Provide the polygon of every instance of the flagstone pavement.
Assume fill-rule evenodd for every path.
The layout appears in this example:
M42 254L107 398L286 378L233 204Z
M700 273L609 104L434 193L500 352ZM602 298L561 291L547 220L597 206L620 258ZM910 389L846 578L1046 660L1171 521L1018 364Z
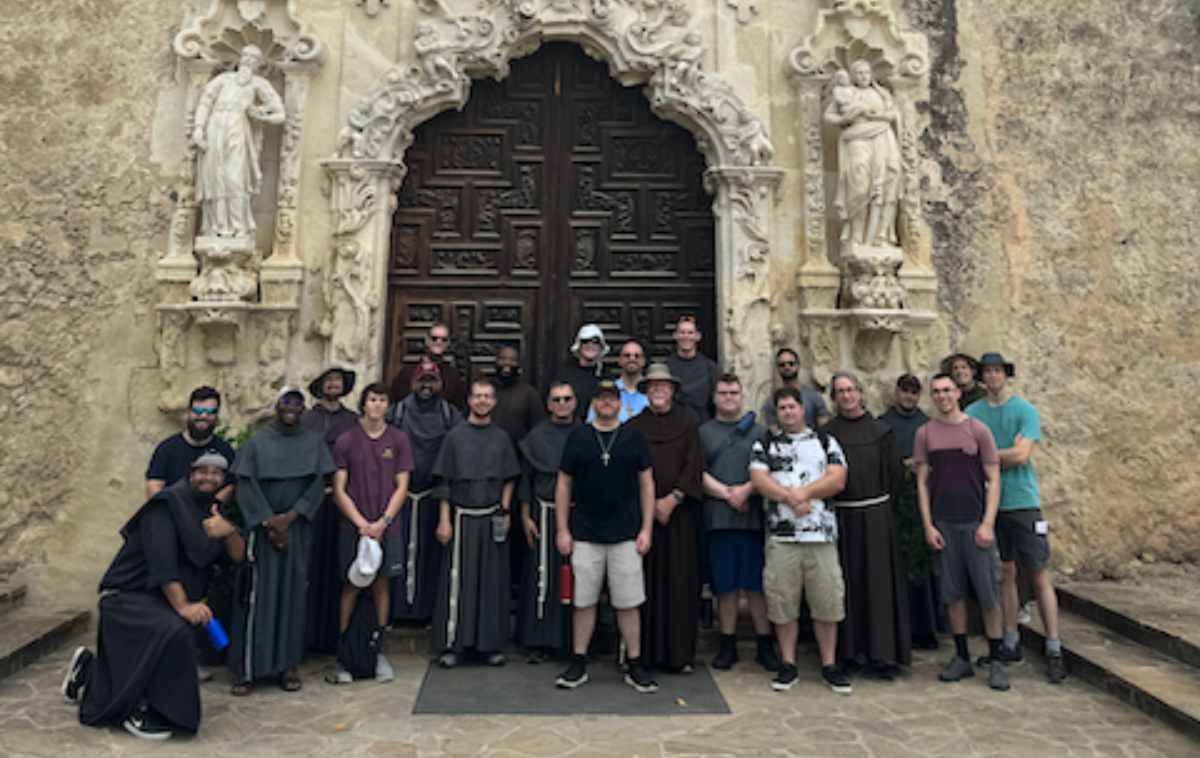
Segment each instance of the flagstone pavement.
M120 729L88 729L77 722L77 707L65 702L58 691L73 644L95 644L91 633L48 658L0 682L0 755L7 757L202 756L209 758L336 756L340 758L435 758L455 756L598 758L602 756L673 758L708 756L868 758L1052 757L1191 758L1200 755L1200 745L1082 681L1070 679L1062 686L1047 685L1037 655L1010 669L1013 689L1006 693L990 691L982 675L950 685L935 680L946 651L915 651L913 667L896 683L856 677L853 696L837 696L820 683L813 650L801 650L801 682L788 693L776 693L769 688L769 675L745 659L729 672L713 672L732 712L728 715L628 716L413 716L412 710L428 660L427 656L399 651L388 654L397 674L392 683L363 682L335 687L321 681L333 660L321 657L303 667L304 690L291 695L264 681L249 698L230 697L228 671L202 686L204 717L198 736L157 743L136 739ZM546 666L548 689L560 666ZM973 651L983 650L983 640L973 639ZM655 697L630 691L629 698ZM510 659L510 667L528 664Z

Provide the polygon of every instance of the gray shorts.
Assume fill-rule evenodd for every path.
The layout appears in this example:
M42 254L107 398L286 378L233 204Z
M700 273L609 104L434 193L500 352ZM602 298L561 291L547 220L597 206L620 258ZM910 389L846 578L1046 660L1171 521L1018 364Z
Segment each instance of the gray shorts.
M393 536L384 536L381 544L383 555L379 571L377 577L388 579L401 575L405 568L405 561L404 545L399 532ZM338 557L341 581L345 584L349 582L348 573L350 566L357 558L358 545L359 537L338 529Z
M1002 562L1017 562L1024 568L1036 571L1041 571L1049 568L1050 550L1047 536L1036 532L1036 524L1042 520L1042 513L1040 509L1027 510L1003 511L998 513L996 524L996 537Z
M992 610L1000 606L1001 561L995 540L987 549L979 548L975 542L975 534L980 522L944 522L934 524L945 540L945 547L935 554L935 563L940 577L942 602L948 605L966 599L968 584L974 588L980 607L984 610Z
M642 556L638 554L634 539L613 544L575 542L571 558L572 569L574 574L574 605L578 608L586 608L596 605L607 576L611 603L615 609L622 610L636 608L643 604L646 598Z

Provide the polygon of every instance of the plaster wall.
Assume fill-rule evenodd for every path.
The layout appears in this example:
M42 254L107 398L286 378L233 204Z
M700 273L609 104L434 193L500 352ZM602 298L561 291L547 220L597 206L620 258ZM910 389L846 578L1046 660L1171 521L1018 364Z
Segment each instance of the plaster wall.
M966 0L897 0L893 7L900 27L929 39L929 101L922 107L921 190L937 281L938 321L925 336L924 355L999 349L1018 364L1015 389L1041 408L1045 438L1035 456L1060 568L1120 576L1143 562L1200 560L1199 474L1188 458L1195 444L1199 259L1192 252L1200 171L1196 103L1200 101L1200 18L1189 0L1067 0L1052 4ZM201 338L188 336L189 364L172 379L163 372L156 265L167 249L179 189L188 79L171 47L182 23L209 3L94 0L68 9L50 0L35 0L4 13L7 53L0 68L0 412L0 556L86 598L119 542L118 527L140 503L144 466L155 443L178 428L178 413L192 385L213 382L226 393L230 420L240 428L264 410L264 386L314 376L326 359L327 342L320 334L332 225L323 169L351 112L396 62L411 58L417 3L391 2L372 17L357 2L294 1L295 15L325 46L324 66L311 78L300 159L297 252L304 266L299 309L281 331L248 327L232 365L207 365ZM804 259L802 148L797 91L787 74L788 53L814 30L816 3L762 1L756 5L696 0L691 24L703 34L704 67L728 83L765 126L775 150L771 165L784 171L768 215L770 253L762 274L769 310L769 345L796 344L802 336L795 283ZM886 380L902 368L894 352L881 366L855 366L852 351L838 367L858 368L869 377L871 408L882 411Z

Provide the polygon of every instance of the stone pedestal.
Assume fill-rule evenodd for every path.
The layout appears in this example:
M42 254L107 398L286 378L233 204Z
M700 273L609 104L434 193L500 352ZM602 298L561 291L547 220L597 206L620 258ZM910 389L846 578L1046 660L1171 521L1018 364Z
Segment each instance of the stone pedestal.
M198 302L223 302L256 301L258 288L258 273L261 257L252 237L218 237L202 236L195 239L194 252L200 263L200 274L191 284L189 292Z
M841 307L849 309L898 310L904 308L905 290L896 273L904 259L903 250L899 246L879 245L864 245L852 242L842 242L840 264L843 276L842 297Z

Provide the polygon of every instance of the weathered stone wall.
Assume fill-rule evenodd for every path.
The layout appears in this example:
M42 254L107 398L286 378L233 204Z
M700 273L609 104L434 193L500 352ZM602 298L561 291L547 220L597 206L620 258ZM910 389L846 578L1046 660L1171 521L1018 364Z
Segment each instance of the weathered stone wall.
M940 169L927 191L942 304L957 345L973 353L999 349L1017 363L1016 391L1039 405L1045 439L1034 456L1060 562L1093 573L1120 575L1143 561L1195 561L1200 559L1200 514L1193 457L1197 436L1200 259L1192 249L1200 230L1200 136L1197 125L1200 79L1200 9L1191 0L1143 0L1125 3L1085 0L1050 3L903 0L904 15L930 38L933 59L931 121L924 148Z
M1042 408L1045 439L1035 456L1062 566L1117 575L1146 560L1200 560L1200 519L1194 507L1200 476L1190 464L1200 380L1195 368L1198 262L1192 250L1200 171L1196 118L1200 92L1197 12L1190 0L1064 0L1050 5L1004 0L895 0L901 26L928 35L932 72L923 150L925 207L931 228L945 345L977 353L998 348L1018 364L1015 388ZM177 420L159 410L163 385L158 368L155 263L166 250L182 136L184 78L170 45L187 9L208 3L97 0L63 9L61 1L35 0L5 14L7 54L0 66L0 309L0 481L0 558L40 566L78 591L90 591L117 544L116 528L139 502L145 462L156 440L176 430ZM309 328L322 314L320 277L330 248L318 159L332 155L339 121L395 59L408 56L415 6L397 3L380 17L403 18L404 33L382 28L356 4L300 1L296 13L326 45L330 57L311 88L301 189L305 301L286 350L258 360L298 378L314 373L323 349ZM772 282L791 282L803 242L796 92L786 73L787 55L813 27L796 17L796 3L771 0L743 25L730 23L731 5L703 9L710 67L739 89L770 131L778 166L788 171L771 226ZM786 284L772 284L787 340L797 336L796 301ZM197 383L231 377L227 370L197 377Z

